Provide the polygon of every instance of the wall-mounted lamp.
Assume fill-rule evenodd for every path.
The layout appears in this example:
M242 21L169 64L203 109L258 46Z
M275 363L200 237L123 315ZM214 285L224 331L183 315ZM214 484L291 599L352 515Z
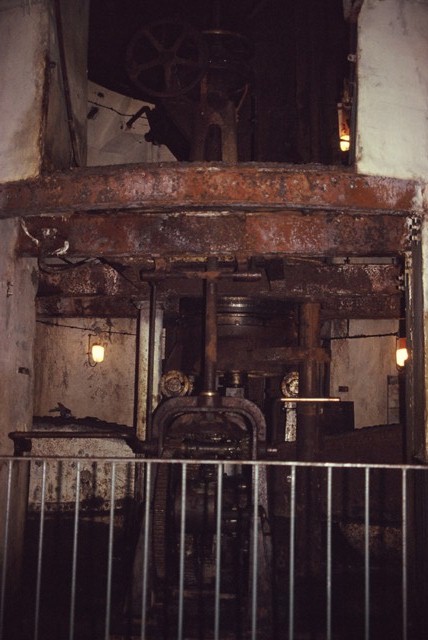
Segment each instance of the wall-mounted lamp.
M89 336L88 351L88 361L90 366L93 367L100 363L104 362L105 356L105 345L101 339L96 335L94 336L90 334Z
M399 369L404 368L406 362L409 356L407 346L407 342L405 337L398 337L396 344L396 364Z
M348 152L350 148L350 124L349 126L351 109L349 103L345 102L342 102L337 104L338 110L338 122L339 140L340 150L343 152Z
M95 363L100 363L104 361L105 352L105 348L103 345L99 344L93 344L91 348L91 354L92 358Z

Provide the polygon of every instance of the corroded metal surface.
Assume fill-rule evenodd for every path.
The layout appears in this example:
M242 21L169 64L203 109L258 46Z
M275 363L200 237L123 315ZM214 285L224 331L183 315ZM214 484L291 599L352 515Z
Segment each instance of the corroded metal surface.
M138 310L129 297L95 296L90 296L74 298L59 296L47 297L36 297L36 310L38 317L94 317L103 318L107 317L122 318L136 318L138 314Z
M135 282L132 281L133 273L130 269L124 278L118 271L109 265L91 263L73 268L60 267L47 269L41 264L39 274L39 295L62 295L68 297L76 297L90 295L107 295L118 296L133 295L149 290L148 285L139 281L138 274L135 274Z
M316 209L369 212L410 212L420 187L417 182L372 176L364 176L335 169L305 166L301 170L294 165L256 164L192 164L173 163L164 165L134 165L77 169L56 173L33 180L0 185L0 217L25 216L44 214L67 214L79 211L108 211L134 209L145 211L161 210L177 211L197 209L249 211L253 210Z
M406 217L385 215L360 215L335 212L315 211L305 214L294 211L283 212L235 213L224 214L206 213L157 214L139 215L129 212L115 216L96 213L84 213L58 217L39 216L27 218L22 224L18 246L18 254L29 256L45 256L126 258L134 256L219 255L260 256L272 255L293 256L345 256L392 255L405 251L407 244Z
M105 295L73 297L58 296L37 297L36 302L37 315L41 317L137 317L137 309L130 297ZM321 320L357 318L356 319L372 318L400 318L400 296L377 296L373 295L360 297L330 298L324 300L321 311ZM167 309L177 311L178 302L177 295L173 292L164 299ZM263 294L264 299L273 295Z
M239 290L243 296L258 295L283 298L304 299L309 298L323 301L328 297L363 296L376 294L380 296L391 295L398 295L400 266L393 264L354 265L350 264L330 265L313 261L306 263L300 261L294 264L285 264L280 275L281 279L268 281L263 277L257 282L239 282ZM122 268L122 275L110 265L100 264L91 264L59 271L41 271L39 275L39 296L61 295L75 297L90 295L113 295L118 296L148 294L149 286L140 280L138 266ZM159 297L165 297L176 294L181 296L200 295L202 290L200 279L179 278L167 279L157 283ZM219 292L224 295L232 294L236 289L236 283L221 281L219 285Z
M349 298L329 299L324 302L321 314L322 319L349 318L361 319L368 318L399 318L401 311L401 300L399 295L394 296L368 296L356 298Z
M398 317L400 313L400 295L397 284L400 267L395 265L333 265L314 259L342 256L390 256L404 253L409 244L407 220L419 187L416 182L365 176L329 168L270 165L176 164L168 165L137 165L81 169L58 173L36 180L0 186L0 216L22 215L17 254L23 256L79 258L99 258L118 263L115 268L101 264L91 264L62 273L41 273L38 306L42 315L135 315L132 298L145 299L149 287L138 278L138 271L146 260L199 260L210 255L248 267L248 259L256 259L262 273L261 283L239 283L241 295L322 301L322 318L359 317ZM201 284L192 280L181 280L176 276L158 284L161 300L175 300L181 295L200 295ZM263 269L272 258L279 261L280 275L265 274ZM219 282L220 293L235 293L234 282Z

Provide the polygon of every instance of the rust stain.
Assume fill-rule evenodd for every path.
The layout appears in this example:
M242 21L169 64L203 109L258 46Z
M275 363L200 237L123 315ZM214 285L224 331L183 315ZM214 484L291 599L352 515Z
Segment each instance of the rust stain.
M76 214L67 218L55 218L55 234L49 218L41 217L25 218L25 232L21 228L17 250L18 254L28 256L53 255L68 243L67 256L132 258L139 257L209 255L239 255L243 257L270 255L312 256L393 255L405 251L408 241L405 217L383 215L367 216L319 211L302 214L295 211L246 214L216 215L184 214L171 216L159 213L142 216L137 213L128 212L114 217L103 214Z
M0 186L1 217L37 215L42 212L57 214L67 212L99 210L104 211L136 209L146 212L162 209L173 211L198 209L251 211L269 208L274 210L303 208L354 211L400 213L412 211L415 199L422 186L416 181L361 175L335 169L306 167L302 169L289 165L264 164L206 165L173 163L162 165L126 165L122 166L81 168L60 172L34 180L11 183Z

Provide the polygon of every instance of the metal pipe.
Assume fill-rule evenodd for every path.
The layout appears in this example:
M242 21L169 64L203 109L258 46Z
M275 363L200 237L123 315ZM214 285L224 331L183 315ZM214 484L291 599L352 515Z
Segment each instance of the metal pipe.
M105 627L105 640L109 640L110 638L111 601L112 574L113 547L114 527L115 494L116 472L116 464L114 461L112 464L111 488L110 503L109 535L108 542L108 566L107 577L106 600Z
M299 395L304 398L318 397L320 390L319 369L318 362L310 356L311 350L319 346L320 340L319 334L320 328L320 303L302 303L300 310L300 346L309 349L309 355L300 366L299 389ZM306 460L313 461L317 459L319 451L319 430L318 409L315 403L302 403L298 405L296 442L297 448L297 456L299 460Z
M44 527L45 498L46 488L46 461L43 461L42 470L41 502L39 538L38 549L37 566L36 589L35 615L34 630L34 640L38 640L39 630L40 602L41 577L43 549Z
M326 582L327 594L327 600L326 605L327 609L326 614L326 640L331 640L331 622L332 590L332 469L330 466L327 470L327 578Z
M216 392L217 354L217 282L213 279L207 279L205 286L205 330L204 375L204 389L205 393L211 394ZM217 258L209 257L207 261L207 271L214 271L217 267Z
M278 401L284 403L292 404L297 403L316 403L337 402L341 402L340 398L336 397L313 397L309 398L297 397L286 397L282 398L279 398Z
M152 428L152 414L156 404L154 391L157 387L161 372L162 348L162 332L163 314L162 309L157 302L157 290L156 283L151 283L150 302L144 300L136 303L139 311L136 365L137 369L136 378L134 422L136 435L139 441L148 441Z
M219 462L217 477L217 497L216 532L216 556L215 560L216 564L215 589L215 609L214 632L214 640L219 640L220 618L220 593L221 571L221 529L222 507L223 474L223 465Z
M258 533L259 519L258 515L259 491L259 465L253 468L253 507L252 550L252 588L251 611L251 639L256 640L257 636L257 597L258 561Z
M155 340L156 318L157 290L156 283L152 282L150 284L150 310L149 329L148 352L147 375L147 388L146 411L146 439L150 440L152 436L152 424L153 402L154 363L155 357Z
M407 632L407 554L407 536L408 532L407 513L407 470L403 468L402 473L402 640L407 640L408 635Z
M148 589L148 578L149 556L149 542L150 520L151 490L151 471L152 467L151 462L148 461L146 469L146 487L145 496L144 519L144 532L143 555L143 571L142 594L141 623L141 640L145 640L146 636L147 607Z
M291 482L290 493L290 532L289 555L289 616L288 625L289 631L288 636L289 640L294 640L294 583L295 561L295 542L296 490L296 468L293 464L291 468L291 474L290 478Z
M182 463L182 476L181 499L180 537L179 548L179 589L178 612L178 619L177 640L183 640L183 630L184 586L185 562L185 533L186 511L186 487L187 467L187 463Z
M73 640L74 636L75 614L76 577L77 563L78 530L79 520L80 483L81 462L78 460L76 471L76 484L75 507L74 519L73 540L72 567L71 593L70 608L69 640Z
M11 491L12 477L12 470L13 460L9 460L8 465L7 490L6 497L5 518L4 525L3 541L2 574L0 604L0 640L3 640L4 610L5 604L6 581L7 577L8 551L9 534L10 512Z
M365 551L364 555L365 559L365 590L365 602L364 606L365 634L364 636L365 640L369 640L370 634L370 565L369 552L370 532L369 528L370 514L370 477L369 473L370 469L366 466L365 473L365 546L364 544Z

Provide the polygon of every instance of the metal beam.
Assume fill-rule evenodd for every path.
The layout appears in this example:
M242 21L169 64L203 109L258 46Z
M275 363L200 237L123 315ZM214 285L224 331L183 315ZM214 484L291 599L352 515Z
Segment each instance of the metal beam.
M270 296L283 299L303 300L307 299L323 301L328 298L370 296L398 295L399 278L401 271L400 266L395 264L347 264L329 265L317 261L305 262L299 261L289 265L281 260L281 271L280 278L269 281L262 277L259 282L239 282L240 294L248 296ZM122 275L110 265L97 263L78 266L73 268L40 270L38 295L45 296L61 295L67 297L76 297L89 295L136 296L148 291L148 285L139 279L139 265L118 268ZM201 294L201 281L184 278L169 278L167 273L165 278L158 281L158 293L163 298L171 296L197 296ZM219 290L222 295L233 295L236 290L236 283L227 281L219 281Z
M255 213L192 213L168 214L162 213L141 215L129 212L115 215L84 213L58 217L42 216L30 217L23 220L17 251L19 255L32 256L62 255L69 257L103 257L114 259L162 255L167 256L229 255L250 256L370 256L393 255L405 251L408 243L408 230L405 217L384 214L364 215L338 212L312 211L304 214L296 211L271 212Z
M149 285L140 281L138 274L127 268L123 277L118 270L106 264L96 263L98 264L87 264L74 267L64 265L56 267L40 265L39 275L38 296L49 296L80 297L84 296L109 295L119 297L137 295L149 289Z
M58 296L40 297L36 299L38 317L137 317L137 310L130 297L102 295L96 296L66 297ZM356 298L330 298L325 300L321 309L321 320L341 319L388 318L400 318L400 296L384 296L372 295ZM176 299L170 299L165 307L169 311L176 311ZM144 299L142 295L139 299Z
M44 214L62 215L82 211L111 211L120 210L161 211L222 210L235 211L313 209L375 213L410 212L421 188L418 182L384 177L358 175L350 171L307 166L264 164L192 164L172 163L162 165L154 164L83 168L54 173L37 179L0 185L0 217L29 216Z
M36 313L39 318L48 317L91 317L106 318L110 317L117 318L137 318L138 314L137 308L133 303L130 297L125 298L121 297L103 296L91 296L71 298L56 296L36 298Z

